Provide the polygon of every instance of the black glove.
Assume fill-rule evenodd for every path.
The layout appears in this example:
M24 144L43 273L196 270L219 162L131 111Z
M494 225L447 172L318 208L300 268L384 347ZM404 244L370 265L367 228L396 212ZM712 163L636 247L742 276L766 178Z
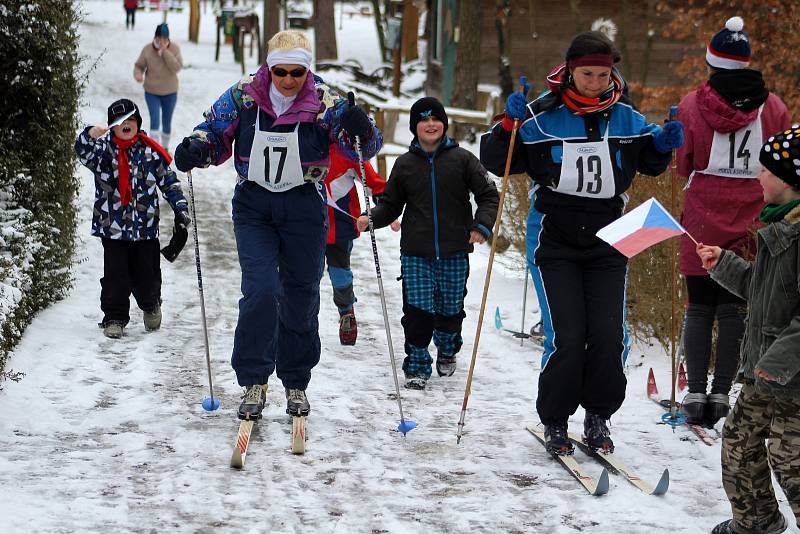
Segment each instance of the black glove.
M176 210L175 213L175 223L176 227L186 230L191 222L191 219L186 210Z
M181 226L179 220L179 214L185 214L187 221L189 218L185 211L179 211L175 213L175 222L172 236L168 245L161 249L162 255L170 262L174 262L186 244L188 237L188 231L185 226Z
M354 105L347 108L342 114L340 120L340 124L350 139L354 140L357 135L362 142L369 132L372 126L371 122L368 116L361 107Z
M178 170L182 172L186 172L196 167L202 167L208 164L209 154L208 146L202 141L196 138L187 137L175 148L174 158L175 164Z

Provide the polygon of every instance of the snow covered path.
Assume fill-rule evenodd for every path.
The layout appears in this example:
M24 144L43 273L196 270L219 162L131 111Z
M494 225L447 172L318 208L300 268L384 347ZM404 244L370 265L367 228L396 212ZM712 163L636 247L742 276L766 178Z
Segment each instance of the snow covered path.
M501 306L507 326L518 326L524 274L502 265L511 263L501 256L493 277L464 437L457 446L455 436L489 251L483 246L473 256L460 369L452 378L434 378L425 392L402 391L406 415L420 425L405 438L394 431L398 417L368 237L357 241L353 257L358 299L359 341L352 349L338 345L336 313L327 276L323 280L320 321L323 352L308 391L312 406L307 453L299 458L289 453L291 425L284 411L283 387L273 377L266 416L254 433L245 471L227 467L238 423L234 414L241 392L228 363L237 316L239 272L229 215L234 173L227 165L194 173L213 370L222 409L206 414L199 403L208 392L192 242L173 265L163 261L164 322L161 331L146 334L136 308L123 340L107 340L97 326L102 255L100 241L88 235L92 186L89 173L82 168L80 243L76 256L75 287L68 298L42 313L28 329L9 366L27 375L20 383L5 383L0 399L0 532L706 532L730 513L720 480L719 446L711 448L655 422L662 414L644 395L647 368L655 365L663 389L667 383L668 361L658 349L636 347L629 358L629 396L611 427L620 455L651 484L669 466L671 487L666 497L645 496L620 477L612 475L609 495L589 497L524 428L534 421L539 349L497 332L491 324L495 306ZM85 2L86 21L81 28L81 53L93 60L106 50L90 77L82 111L84 122L104 122L107 105L118 97L130 97L144 108L142 89L132 81L132 65L161 16L139 11L136 31L125 32L120 2ZM168 15L173 37L181 44L185 60L173 133L173 145L188 133L214 98L241 74L226 47L219 63L213 62L213 20L209 12L203 17L201 45L184 42L188 15ZM398 365L403 354L399 273L399 236L383 229L378 236ZM374 31L371 20L346 19L341 36ZM599 473L599 465L578 453L591 473ZM571 430L579 432L583 414L574 416Z

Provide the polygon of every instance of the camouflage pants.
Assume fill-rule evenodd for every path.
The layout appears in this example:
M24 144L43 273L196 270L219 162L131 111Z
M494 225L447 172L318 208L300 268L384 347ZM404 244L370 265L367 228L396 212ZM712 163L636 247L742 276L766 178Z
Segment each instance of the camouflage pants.
M745 383L735 405L724 426L722 444L722 479L724 488L731 504L735 528L742 531L758 531L772 524L777 518L778 506L772 484L770 471L771 467L793 510L796 520L800 525L800 399L776 398L772 395L759 393L753 383Z

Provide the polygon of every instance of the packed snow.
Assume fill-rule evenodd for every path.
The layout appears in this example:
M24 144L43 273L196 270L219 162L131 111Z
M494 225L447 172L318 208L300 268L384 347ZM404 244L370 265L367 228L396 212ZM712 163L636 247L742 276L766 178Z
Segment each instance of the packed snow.
M494 309L499 306L506 327L520 328L524 279L520 258L514 251L498 256L494 266L463 439L456 445L456 434L488 260L488 247L480 246L472 256L463 347L454 377L432 379L426 392L401 390L405 415L420 425L405 437L395 431L399 419L369 237L358 239L353 255L360 339L353 348L338 343L338 318L327 273L322 281L320 323L323 355L307 392L312 403L306 455L296 457L289 452L291 427L280 382L273 376L266 415L254 432L244 471L230 469L229 461L238 425L235 413L242 392L229 365L239 292L239 272L229 207L236 174L229 164L193 173L214 384L222 404L217 412L204 412L200 402L209 392L192 239L174 265L162 260L164 321L160 332L145 333L141 313L132 302L131 321L122 340L105 339L98 327L102 248L99 240L89 235L93 186L90 173L81 167L79 242L74 261L74 288L67 298L38 315L13 354L8 367L26 374L19 383L6 382L0 396L0 532L683 532L706 532L731 514L721 483L719 449L702 444L688 430L659 424L662 411L645 396L647 370L654 366L663 393L669 382L669 358L658 346L633 346L628 361L628 398L611 423L618 454L645 480L654 485L664 468L670 468L671 484L666 497L647 496L616 474L606 497L591 497L524 428L537 421L535 402L541 349L493 328ZM133 63L163 15L139 10L134 31L125 31L122 1L84 1L80 37L88 85L81 107L81 124L105 124L107 105L117 98L130 97L142 107L145 131L149 126L142 89L133 79ZM185 63L173 128L173 145L189 132L216 97L242 74L228 46L214 62L214 18L210 9L203 14L200 45L188 43L188 11L168 14L172 38L181 45ZM340 59L355 58L370 66L380 65L374 39L374 22L348 5L336 11ZM385 229L376 232L397 362L403 357L399 271L399 235ZM537 320L535 297L529 285L526 326ZM578 452L576 456L592 474L600 474L600 464ZM580 432L583 412L571 418L571 431ZM397 144L409 142L407 128L398 126ZM777 489L786 519L793 517L782 493ZM247 57L249 71L255 70L255 59Z

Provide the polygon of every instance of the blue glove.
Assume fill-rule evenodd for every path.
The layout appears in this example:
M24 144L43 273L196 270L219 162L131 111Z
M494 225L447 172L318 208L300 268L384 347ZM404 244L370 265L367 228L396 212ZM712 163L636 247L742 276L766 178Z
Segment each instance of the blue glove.
M505 108L505 113L507 117L513 120L522 120L525 118L527 109L527 97L523 93L515 91L507 97Z
M654 136L654 143L655 147L659 152L666 153L679 148L683 145L684 139L683 126L681 122L676 120L673 120L666 123L660 131Z

